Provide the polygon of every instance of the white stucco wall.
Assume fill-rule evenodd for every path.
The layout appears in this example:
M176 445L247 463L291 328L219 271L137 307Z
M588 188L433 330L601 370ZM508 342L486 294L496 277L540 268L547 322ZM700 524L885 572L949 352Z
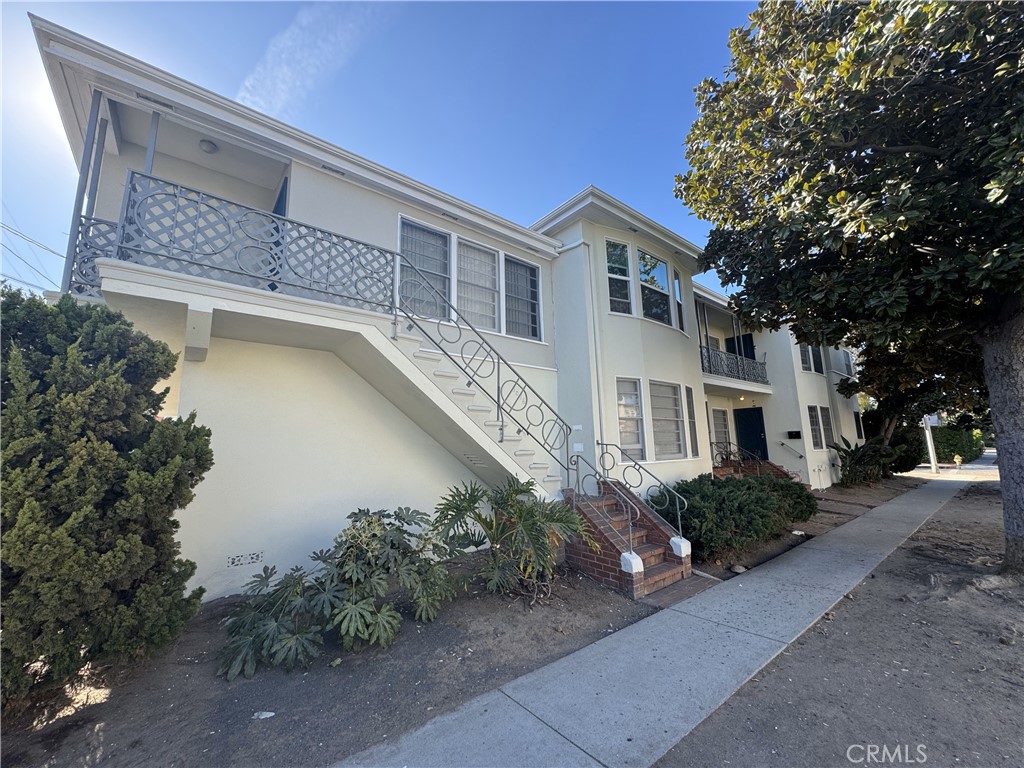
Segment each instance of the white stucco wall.
M184 362L181 412L198 411L200 422L210 427L216 464L198 488L195 501L179 514L183 555L200 564L193 583L207 587L207 599L234 592L265 564L276 564L280 573L295 564L306 563L309 552L328 546L346 523L346 515L360 507L377 508L404 506L430 511L450 485L474 479L471 472L332 353L213 338L206 362ZM228 567L228 557L262 551L262 563Z

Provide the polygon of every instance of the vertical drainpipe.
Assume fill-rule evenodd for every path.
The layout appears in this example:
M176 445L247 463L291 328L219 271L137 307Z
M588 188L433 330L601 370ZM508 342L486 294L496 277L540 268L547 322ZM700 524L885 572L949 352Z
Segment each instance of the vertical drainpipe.
M61 293L69 292L83 204L88 181L94 147L97 122L102 96L102 92L97 89L93 91L90 111L79 169L79 178L69 231L69 238L61 286Z
M838 404L838 393L836 389L838 381L833 382L832 373L840 373L832 368L831 348L822 347L821 351L825 368L825 374L829 404L833 415L832 420L833 432L835 433L838 424L838 434L832 435L836 442L841 442L838 438L842 437L842 425L841 414ZM828 457L830 483L835 481L832 470L832 449L828 448L826 443L826 453Z

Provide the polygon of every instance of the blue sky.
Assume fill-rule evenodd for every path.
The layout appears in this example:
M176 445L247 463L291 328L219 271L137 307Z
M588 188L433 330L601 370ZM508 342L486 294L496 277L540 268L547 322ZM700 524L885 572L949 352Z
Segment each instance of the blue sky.
M701 246L710 228L685 210L672 194L674 175L685 169L684 139L695 114L693 88L705 77L720 77L728 61L728 30L745 24L754 3L725 2L603 3L2 3L2 221L64 254L77 177L76 163L61 128L27 18L29 11L228 97L235 98L335 144L521 224L528 225L591 183ZM60 281L63 260L3 231L2 274L51 289ZM701 281L719 287L710 274Z

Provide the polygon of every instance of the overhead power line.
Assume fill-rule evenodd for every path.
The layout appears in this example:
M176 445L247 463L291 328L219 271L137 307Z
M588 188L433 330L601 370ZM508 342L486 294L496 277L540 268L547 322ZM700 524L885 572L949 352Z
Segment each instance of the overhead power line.
M66 254L62 254L40 242L34 239L17 229L5 223L0 223L0 227L4 230L49 253L62 259L66 259Z
M0 274L0 278L4 280L8 280L42 291L49 290L44 287L6 274Z
M57 287L57 283L49 276L42 272L33 265L16 251L7 244L0 242L0 246L4 248L31 270L44 279L48 281Z

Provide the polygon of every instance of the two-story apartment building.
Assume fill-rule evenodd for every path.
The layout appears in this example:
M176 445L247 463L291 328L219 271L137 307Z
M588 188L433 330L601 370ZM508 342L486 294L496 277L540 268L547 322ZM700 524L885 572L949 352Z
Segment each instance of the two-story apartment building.
M583 478L621 478L620 504L633 505L630 494L711 471L724 445L736 443L780 464L817 488L830 482L830 457L813 446L853 420L830 393L833 358L809 349L810 377L800 367L804 352L785 334L740 334L722 297L693 285L699 248L597 189L588 188L530 227L509 221L36 17L33 25L60 115L80 169L63 290L84 300L103 300L180 354L165 407L167 417L196 412L212 430L216 464L181 517L182 552L200 565L196 578L213 597L236 591L260 561L289 567L331 539L356 507L432 506L449 486L466 480L495 485L509 475L535 479L542 494L558 498L567 487L586 497ZM688 551L660 527L642 547L630 524L625 548L634 574L663 554L682 568Z

